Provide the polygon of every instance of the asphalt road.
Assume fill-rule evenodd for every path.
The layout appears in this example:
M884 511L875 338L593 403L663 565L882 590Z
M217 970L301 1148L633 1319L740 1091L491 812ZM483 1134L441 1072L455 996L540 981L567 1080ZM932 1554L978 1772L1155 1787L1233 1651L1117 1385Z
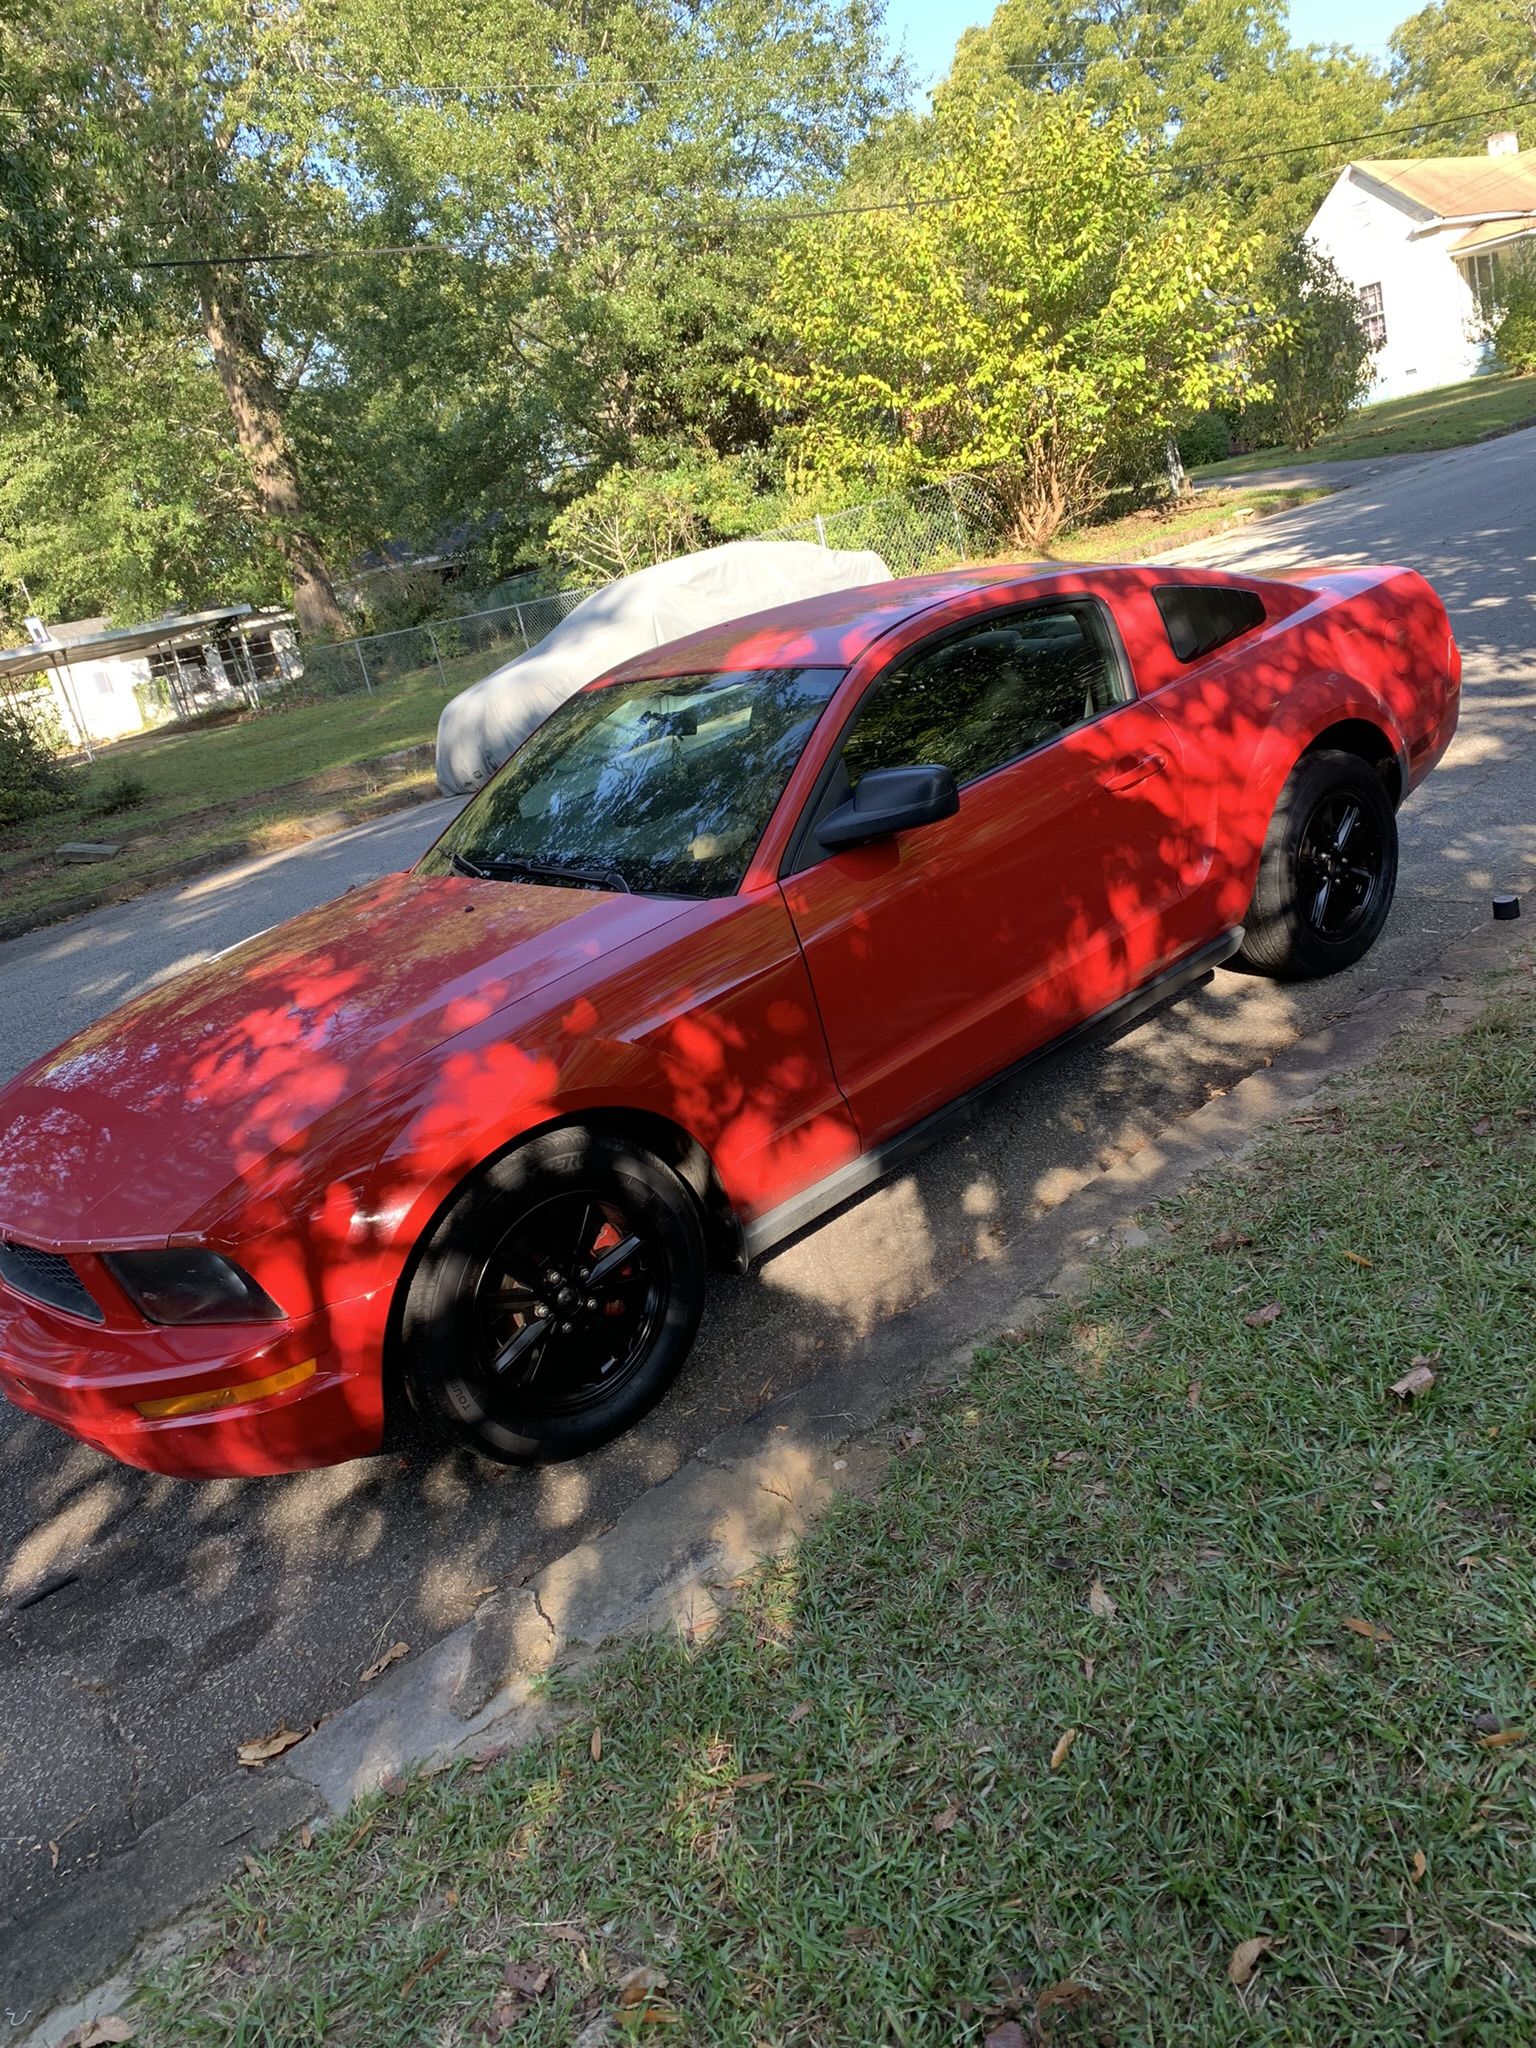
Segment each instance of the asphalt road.
M48 1944L51 1908L150 1823L236 1775L235 1746L282 1723L301 1728L356 1696L361 1669L397 1638L418 1651L467 1618L488 1588L515 1582L614 1517L704 1440L860 1342L874 1325L993 1253L1110 1160L1132 1151L1285 1044L1383 987L1400 984L1483 918L1493 889L1536 891L1536 432L1384 472L1333 499L1185 552L1201 559L1275 568L1315 561L1400 560L1423 569L1448 601L1465 657L1463 725L1451 754L1403 814L1402 880L1390 928L1366 963L1328 983L1292 990L1226 972L1107 1047L1078 1053L999 1099L981 1122L743 1278L716 1281L698 1348L678 1387L640 1429L590 1460L534 1473L504 1471L457 1457L378 1459L288 1479L190 1486L128 1471L0 1406L0 1946ZM137 989L338 891L412 859L448 812L435 805L0 946L0 1073L7 1073Z

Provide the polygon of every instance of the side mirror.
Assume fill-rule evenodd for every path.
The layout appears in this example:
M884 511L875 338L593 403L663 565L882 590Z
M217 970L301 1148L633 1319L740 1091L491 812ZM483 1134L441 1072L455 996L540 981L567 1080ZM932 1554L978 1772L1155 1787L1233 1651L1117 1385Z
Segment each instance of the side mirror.
M832 811L817 827L817 840L824 851L835 852L949 817L959 811L958 791L953 772L946 766L923 765L870 770L861 777L851 798Z

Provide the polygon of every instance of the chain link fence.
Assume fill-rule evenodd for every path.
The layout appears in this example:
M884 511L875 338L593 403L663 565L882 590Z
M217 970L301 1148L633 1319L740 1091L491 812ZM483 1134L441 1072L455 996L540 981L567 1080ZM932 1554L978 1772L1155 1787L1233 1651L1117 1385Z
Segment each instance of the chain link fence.
M327 644L307 644L303 649L303 676L283 694L290 699L387 690L407 680L435 678L446 692L461 690L506 661L534 647L589 593L587 589L572 589L485 611L442 618L409 627Z
M765 541L806 540L837 550L870 550L879 554L896 577L920 574L958 564L990 549L996 524L996 513L983 487L972 477L955 477L905 495L871 501L752 536Z
M519 603L328 644L305 645L301 678L283 687L275 701L291 703L343 694L386 691L409 681L436 682L446 694L464 689L516 655L535 647L591 590L584 587L532 598ZM822 514L749 537L765 541L800 540L839 550L870 550L879 554L896 577L948 567L989 550L997 521L985 489L974 478L958 477L917 490Z

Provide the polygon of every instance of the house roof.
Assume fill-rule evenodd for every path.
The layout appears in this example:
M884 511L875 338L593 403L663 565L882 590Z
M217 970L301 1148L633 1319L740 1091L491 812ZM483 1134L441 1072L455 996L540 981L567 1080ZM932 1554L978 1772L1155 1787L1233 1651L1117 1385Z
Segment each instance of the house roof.
M1450 241L1446 246L1452 254L1461 254L1502 244L1536 234L1536 212L1521 217L1495 219L1483 222Z
M1494 216L1536 214L1536 149L1511 154L1395 160L1359 160L1350 167L1440 219L1478 221Z
M100 630L104 621L81 621L50 629L48 642L0 652L0 677L18 677L105 656L141 652L156 646L206 641L217 629L249 615L253 607L244 604L191 614L182 614L134 627Z

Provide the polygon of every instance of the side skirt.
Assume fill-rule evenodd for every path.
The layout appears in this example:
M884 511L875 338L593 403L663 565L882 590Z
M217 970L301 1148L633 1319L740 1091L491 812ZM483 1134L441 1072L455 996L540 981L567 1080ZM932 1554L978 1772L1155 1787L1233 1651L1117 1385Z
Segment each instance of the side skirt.
M1088 1041L1117 1031L1214 970L1235 954L1243 941L1243 928L1238 925L1182 960L1139 989L1052 1040L892 1138L865 1153L744 1227L746 1260L753 1261L884 1178L953 1129L967 1122L994 1093L1032 1070Z

